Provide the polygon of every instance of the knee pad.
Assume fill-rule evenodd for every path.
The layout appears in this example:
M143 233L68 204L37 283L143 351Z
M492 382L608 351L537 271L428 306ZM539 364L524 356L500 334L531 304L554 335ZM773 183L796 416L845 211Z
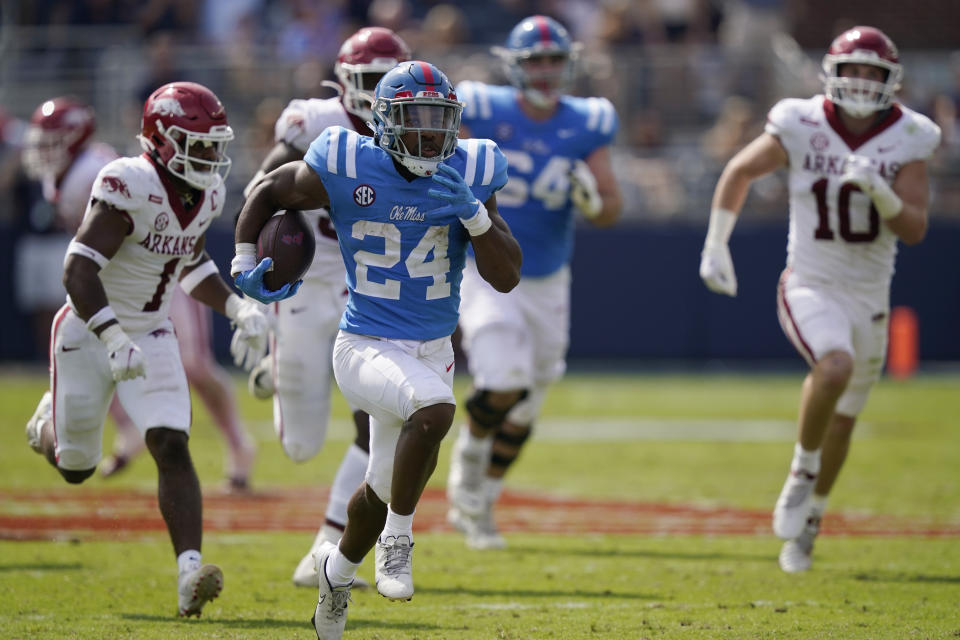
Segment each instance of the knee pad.
M489 429L500 425L513 407L527 396L528 390L523 390L516 403L510 407L503 409L499 409L490 405L488 401L489 390L475 390L473 394L465 403L467 411L471 418L478 424L485 428Z
M541 408L546 396L547 384L538 384L517 403L513 406L508 414L508 420L515 425L531 425L538 419Z

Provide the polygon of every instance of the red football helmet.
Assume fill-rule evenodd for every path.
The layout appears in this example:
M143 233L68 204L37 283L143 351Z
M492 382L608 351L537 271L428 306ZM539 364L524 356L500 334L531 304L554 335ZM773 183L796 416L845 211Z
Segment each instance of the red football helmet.
M903 71L898 59L898 51L891 39L878 29L867 26L856 26L842 33L832 43L822 62L824 87L827 97L854 117L864 117L889 107L896 92L900 87ZM886 78L883 83L860 78L840 77L840 65L847 63L866 64L876 66L886 71Z
M209 188L223 181L229 172L232 160L225 154L227 143L234 138L234 132L228 124L225 109L215 94L203 85L191 82L175 82L163 86L153 92L145 102L139 138L142 147L171 173L197 189Z
M25 170L30 177L38 180L48 176L56 178L66 171L76 157L89 141L96 128L94 112L92 108L72 98L66 97L58 97L44 102L35 109L27 129L24 142L23 161Z
M401 62L410 60L411 52L406 43L392 30L382 27L366 27L361 29L347 39L341 46L334 68L335 73L343 89L342 101L346 110L367 122L372 121L373 116L371 111L374 89L382 76Z

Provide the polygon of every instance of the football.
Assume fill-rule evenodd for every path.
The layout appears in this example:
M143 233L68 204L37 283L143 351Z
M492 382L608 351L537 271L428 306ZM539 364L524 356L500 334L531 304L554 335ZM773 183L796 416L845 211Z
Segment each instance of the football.
M257 262L268 256L273 259L273 266L264 276L264 286L271 291L278 290L285 284L294 282L302 278L312 262L315 250L315 236L306 216L300 211L288 210L270 218L262 228L259 234L257 244Z

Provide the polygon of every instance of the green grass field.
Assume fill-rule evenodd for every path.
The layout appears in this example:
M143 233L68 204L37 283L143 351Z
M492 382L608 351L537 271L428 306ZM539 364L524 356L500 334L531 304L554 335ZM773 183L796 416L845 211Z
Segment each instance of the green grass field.
M416 597L409 603L392 603L371 592L354 592L345 639L428 639L852 638L960 638L960 547L958 537L821 535L812 571L802 575L784 575L775 564L780 544L773 536L626 535L509 533L507 551L467 551L458 535L441 531L418 534L415 561ZM508 488L557 496L770 510L789 464L801 375L700 376L620 375L570 375L549 394L541 426L509 479ZM310 532L216 532L205 535L204 558L223 567L226 585L221 597L206 607L201 621L175 619L175 564L167 535L153 532L120 542L65 535L60 541L0 541L0 637L12 639L113 638L249 639L315 638L309 622L317 593L293 587L289 574L312 540ZM876 388L856 434L851 456L832 498L829 513L889 515L955 531L960 524L960 376L922 376L909 381L884 381ZM48 488L63 491L67 485L24 443L23 428L47 382L41 374L0 374L0 496ZM236 378L242 413L261 446L253 481L257 489L328 486L350 437L345 403L337 396L331 440L315 461L299 466L285 460L271 430L269 403L252 400ZM222 480L223 445L198 404L190 446L204 486L213 490ZM155 491L155 468L143 456L122 477L106 480L96 477L71 491L94 494L108 487ZM432 486L439 488L445 482L450 442L448 437ZM0 505L0 516L14 516L18 504L7 497ZM367 560L360 575L372 577L372 559Z

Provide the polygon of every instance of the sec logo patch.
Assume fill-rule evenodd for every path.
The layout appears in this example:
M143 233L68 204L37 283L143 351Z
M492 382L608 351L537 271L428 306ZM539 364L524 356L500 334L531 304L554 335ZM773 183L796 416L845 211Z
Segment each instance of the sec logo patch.
M353 199L358 206L364 207L369 206L374 203L376 196L374 189L368 185L364 184L355 188L353 192Z

